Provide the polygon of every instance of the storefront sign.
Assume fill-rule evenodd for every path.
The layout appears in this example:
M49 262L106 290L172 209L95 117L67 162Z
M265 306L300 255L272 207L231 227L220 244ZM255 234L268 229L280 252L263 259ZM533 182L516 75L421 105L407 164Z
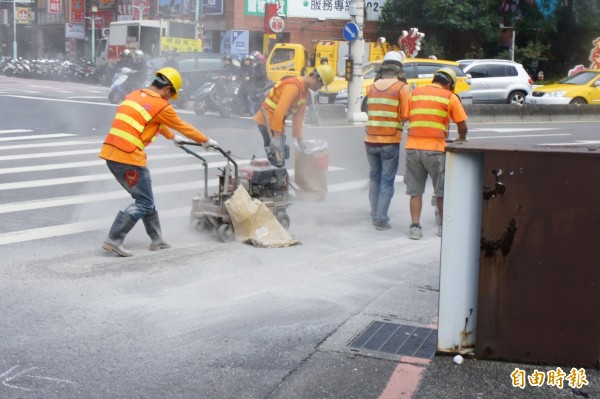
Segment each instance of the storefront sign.
M16 19L17 23L22 24L30 24L31 20L31 12L30 8L22 7L17 7L15 11L16 11L17 18Z
M65 37L69 38L80 39L84 39L84 37L85 29L84 24L76 24L69 23L65 24Z
M222 15L223 13L223 0L202 0L202 7L203 7L201 11L204 15Z
M245 0L245 15L258 16L263 16L265 9L265 4L275 4L277 8L277 15L284 17L287 15L287 11L288 3L296 1L301 2L305 0Z
M165 52L176 51L180 53L193 53L201 52L203 47L202 39L190 39L171 37L161 37L161 51Z
M48 5L47 12L50 14L62 14L62 0L48 0Z
M70 22L73 23L82 23L84 22L85 0L71 0L71 15Z
M335 19L350 20L349 7L351 0L340 0L336 1L324 0L296 0L294 1L288 1L287 12L287 17L296 17L322 19ZM366 17L367 21L377 21L381 13L381 9L386 0L365 0L364 4Z

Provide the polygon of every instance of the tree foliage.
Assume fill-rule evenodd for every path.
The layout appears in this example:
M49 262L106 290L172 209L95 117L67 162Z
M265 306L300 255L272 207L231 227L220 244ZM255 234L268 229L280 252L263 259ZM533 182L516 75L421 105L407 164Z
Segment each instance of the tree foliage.
M543 69L548 77L552 74L563 75L576 64L589 65L588 57L592 46L591 41L600 35L600 2L595 0L407 0L388 0L384 3L379 24L380 34L390 42L395 43L402 31L415 27L426 35L422 42L422 50L419 56L435 55L439 58L455 59L468 58L499 58L508 56L511 35L501 25L515 30L515 61L523 63L530 71Z

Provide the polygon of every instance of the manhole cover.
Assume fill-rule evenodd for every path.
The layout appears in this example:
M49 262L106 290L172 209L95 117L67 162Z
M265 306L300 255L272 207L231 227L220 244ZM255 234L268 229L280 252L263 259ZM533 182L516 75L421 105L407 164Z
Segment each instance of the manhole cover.
M388 353L406 356L431 359L435 355L437 344L437 330L427 328L377 321L372 321L363 332L348 344L349 347L371 351Z

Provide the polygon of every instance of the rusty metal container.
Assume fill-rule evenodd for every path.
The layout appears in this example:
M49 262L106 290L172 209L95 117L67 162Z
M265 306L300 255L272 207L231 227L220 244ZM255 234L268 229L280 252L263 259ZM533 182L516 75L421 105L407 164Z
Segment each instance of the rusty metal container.
M562 364L577 367L600 367L600 148L564 147L513 147L493 145L450 145L447 150L455 156L478 154L482 155L483 185L481 196L481 229L476 314L475 356L479 358L517 361L527 363Z

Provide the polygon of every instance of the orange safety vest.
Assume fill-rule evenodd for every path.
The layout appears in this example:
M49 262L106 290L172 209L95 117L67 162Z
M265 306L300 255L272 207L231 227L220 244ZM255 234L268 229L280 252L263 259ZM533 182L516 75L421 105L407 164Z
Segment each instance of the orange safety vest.
M448 133L449 116L448 111L450 99L453 94L451 91L435 86L430 85L426 86L418 87L413 90L411 99L408 136L418 137L446 138Z
M106 144L112 145L123 151L130 153L137 148L143 151L147 145L153 141L158 133L159 124L157 124L150 129L146 129L147 124L163 109L170 104L168 101L162 98L149 95L142 90L138 90L127 95L125 99L119 106L111 128L104 142Z
M297 101L295 105L288 109L285 115L286 117L298 111L302 106L306 105L307 101L307 91L304 90L304 87L300 81L297 78L291 77L290 78L286 78L278 82L275 86L271 88L268 95L262 104L262 108L275 110L277 107L281 93L280 87L282 87L287 84L294 84L299 88L300 96Z
M383 144L400 143L403 127L403 123L399 120L398 107L400 103L399 94L405 83L398 81L390 86L385 90L381 91L376 88L375 85L371 85L368 91L368 98L367 102L368 106L367 113L369 118L366 124L366 132L367 136L365 140L368 143L379 143Z

